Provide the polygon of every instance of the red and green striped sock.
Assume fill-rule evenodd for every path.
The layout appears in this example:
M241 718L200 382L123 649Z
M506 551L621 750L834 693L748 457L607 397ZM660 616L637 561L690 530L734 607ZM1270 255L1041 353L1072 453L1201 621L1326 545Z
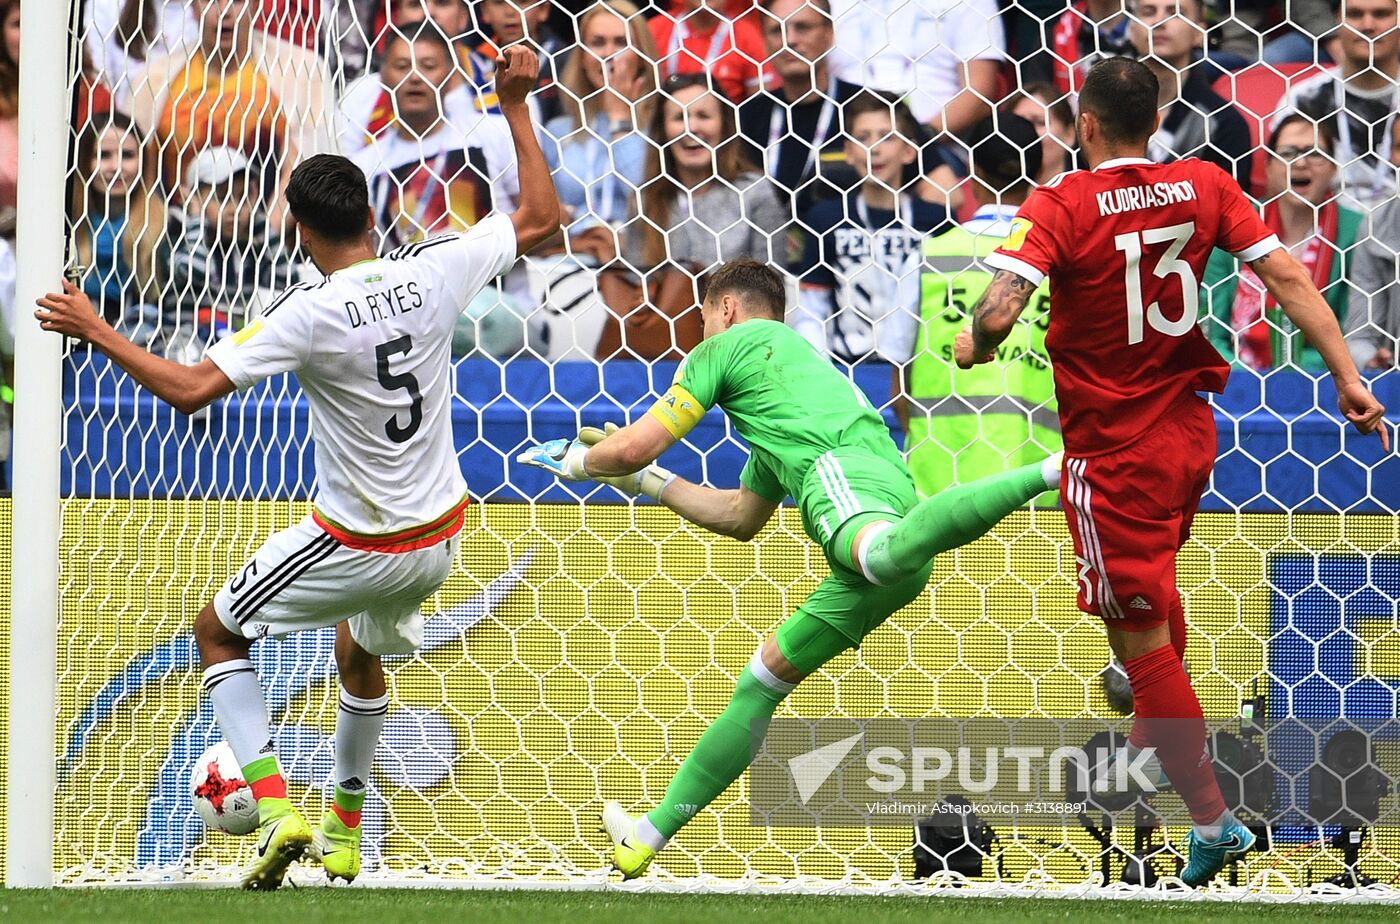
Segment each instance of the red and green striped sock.
M347 791L336 785L332 811L341 822L348 828L356 828L360 823L362 810L367 790L362 789L352 792Z
M279 764L275 755L268 754L242 767L244 779L248 784L256 800L260 801L270 798L286 800L287 796L286 782L281 772Z

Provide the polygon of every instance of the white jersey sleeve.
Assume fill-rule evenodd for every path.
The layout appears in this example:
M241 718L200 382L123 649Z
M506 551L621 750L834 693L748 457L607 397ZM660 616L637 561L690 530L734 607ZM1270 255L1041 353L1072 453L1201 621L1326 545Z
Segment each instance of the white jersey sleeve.
M398 250L390 259L413 258L430 264L445 281L446 289L451 295L451 307L459 314L487 284L510 268L517 258L517 241L513 223L507 214L495 211L465 232L441 235Z
M229 378L240 389L248 387L260 380L279 373L294 371L304 365L311 356L316 309L307 294L321 285L304 284L287 289L265 312L239 331L213 345L206 354Z

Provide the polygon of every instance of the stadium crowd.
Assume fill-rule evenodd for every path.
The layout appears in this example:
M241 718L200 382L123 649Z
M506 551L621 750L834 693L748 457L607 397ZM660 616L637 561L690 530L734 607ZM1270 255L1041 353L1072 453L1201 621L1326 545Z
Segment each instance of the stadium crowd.
M1397 88L1400 48L1396 0L1077 0L684 0L337 0L93 0L83 6L83 76L77 87L71 221L74 259L95 306L132 339L185 360L249 321L281 286L318 275L294 249L279 190L300 157L325 150L349 155L366 172L382 251L471 224L519 196L509 137L492 89L500 48L528 41L544 61L532 112L566 212L565 226L464 314L453 342L456 355L655 360L677 358L698 343L704 275L721 261L749 256L787 268L791 283L791 324L839 363L888 362L895 370L896 411L906 424L952 392L943 317L976 301L947 269L961 257L964 272L1012 230L1011 220L1030 187L1076 165L1074 120L1076 84L1100 56L1142 57L1159 78L1162 121L1149 150L1156 161L1196 156L1223 167L1257 200L1265 220L1309 269L1342 323L1358 365L1371 370L1395 366L1400 323ZM1201 317L1213 342L1241 367L1319 369L1317 354L1289 326L1251 271L1219 252L1201 283ZM11 380L20 0L0 0L0 274L7 381ZM993 391L1022 400L1032 443L1042 441L1034 411L1048 408L1042 327L1007 358Z

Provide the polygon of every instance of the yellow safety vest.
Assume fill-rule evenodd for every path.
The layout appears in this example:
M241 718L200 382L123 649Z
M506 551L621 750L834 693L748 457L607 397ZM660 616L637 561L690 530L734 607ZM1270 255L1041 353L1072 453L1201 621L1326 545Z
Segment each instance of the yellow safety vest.
M908 461L920 495L928 496L949 487L1038 460L1062 447L1052 373L1044 343L1049 319L1049 291L1046 282L1037 289L1014 330L997 350L997 360L964 371L953 362L953 344L958 333L967 326L972 309L990 284L994 273L980 261L1002 244L1004 237L974 234L961 226L924 242L921 276L921 320L909 373L910 421L906 444Z

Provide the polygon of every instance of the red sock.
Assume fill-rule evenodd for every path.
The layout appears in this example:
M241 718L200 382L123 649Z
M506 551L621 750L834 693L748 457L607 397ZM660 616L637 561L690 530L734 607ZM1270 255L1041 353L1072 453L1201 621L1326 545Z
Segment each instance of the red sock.
M249 786L255 799L260 801L265 798L276 798L283 799L287 798L287 790L285 778L279 773L258 780L249 782Z
M1172 646L1176 653L1178 658L1184 660L1187 643L1187 632L1183 607L1180 595L1177 594L1168 613L1168 625L1170 633Z
M348 828L357 828L360 822L362 812L358 810L351 811L343 808L339 805L333 803L331 807L332 811L343 824Z
M1133 689L1135 718L1129 741L1139 748L1152 746L1169 780L1185 802L1194 821L1199 824L1213 824L1227 810L1205 748L1205 725L1202 710L1174 646L1165 645L1126 662L1124 666Z

